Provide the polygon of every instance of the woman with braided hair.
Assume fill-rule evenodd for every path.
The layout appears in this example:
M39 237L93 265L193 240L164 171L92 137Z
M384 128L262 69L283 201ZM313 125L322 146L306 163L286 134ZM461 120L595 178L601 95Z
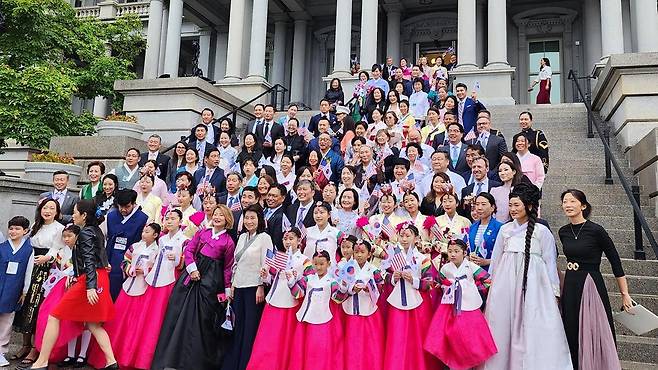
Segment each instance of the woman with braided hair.
M537 222L537 215L540 193L536 186L522 183L515 186L509 197L509 210L513 221L501 227L494 246L492 260L489 270L492 279L492 283L487 302L486 316L499 352L485 363L484 370L505 369L562 370L573 369L570 353L557 302L560 292L560 287L556 264L557 250L554 237L547 227Z

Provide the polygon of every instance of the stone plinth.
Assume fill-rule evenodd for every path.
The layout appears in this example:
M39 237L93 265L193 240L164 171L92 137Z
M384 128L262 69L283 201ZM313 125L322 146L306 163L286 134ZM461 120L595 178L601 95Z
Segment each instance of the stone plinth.
M449 73L454 76L453 87L458 83L463 83L467 85L469 92L476 91L478 98L485 106L490 105L514 105L515 101L512 96L512 79L516 68L511 67L507 68L500 68L465 70L454 70Z
M43 182L18 178L0 177L0 203L3 207L0 213L0 225L7 226L7 223L11 217L19 215L27 217L33 224L37 202L41 193L52 190L52 186L50 182ZM70 189L77 193L78 189ZM2 232L6 234L6 230Z
M268 90L272 85L268 82L260 78L250 78L238 81L232 80L221 80L216 82L215 86L243 101L244 102L249 101L252 99ZM251 104L263 103L261 104L271 104L271 98L270 94L266 94Z
M185 77L181 78L168 78L144 80L115 81L114 89L125 96L123 109L127 115L134 115L145 129L143 140L155 132L162 137L165 146L176 142L184 135L189 135L190 129L200 122L200 115L203 108L208 107L214 111L215 117L219 117L231 111L256 95L252 95L249 99L243 100L228 92L228 90L220 86L215 86L202 79L194 77ZM249 112L253 112L253 105L244 108L246 112L239 112L237 119L237 126L243 125L252 117Z
M15 140L7 140L7 146L1 149L2 154L0 154L0 170L10 175L21 176L24 172L24 164L30 159L32 154L39 153L38 149L28 147L17 144Z

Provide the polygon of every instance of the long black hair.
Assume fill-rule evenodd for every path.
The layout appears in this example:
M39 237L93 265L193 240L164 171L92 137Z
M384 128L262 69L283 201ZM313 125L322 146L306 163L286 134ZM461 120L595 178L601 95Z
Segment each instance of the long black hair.
M540 191L536 186L524 183L520 183L514 187L512 191L509 195L509 199L519 198L524 205L528 218L525 240L524 259L524 265L522 286L523 298L525 296L527 285L527 278L530 259L530 253L532 237L538 217L537 210L539 205Z
M45 222L44 218L41 215L41 211L45 206L48 202L54 202L56 209L56 213L54 219L56 223L61 216L61 211L59 202L53 198L46 198L38 205L35 217L35 222L31 231L30 236L31 237L35 236L40 229L44 226Z

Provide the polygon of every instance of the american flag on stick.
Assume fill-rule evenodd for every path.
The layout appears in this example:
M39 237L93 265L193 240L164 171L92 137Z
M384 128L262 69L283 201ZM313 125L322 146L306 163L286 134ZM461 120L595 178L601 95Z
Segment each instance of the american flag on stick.
M471 129L466 135L464 138L464 141L467 141L472 140L477 138L477 136L474 129Z
M268 249L266 255L265 263L268 267L273 268L277 270L286 270L288 266L289 257L287 253L277 251L277 250Z
M393 229L393 225L391 224L388 216L385 216L382 223L381 230L390 240L395 234L395 230Z
M389 255L390 260L390 264L391 268L395 271L403 271L407 265L407 262L405 257L401 249L399 246L395 246L392 251L394 255L390 256Z

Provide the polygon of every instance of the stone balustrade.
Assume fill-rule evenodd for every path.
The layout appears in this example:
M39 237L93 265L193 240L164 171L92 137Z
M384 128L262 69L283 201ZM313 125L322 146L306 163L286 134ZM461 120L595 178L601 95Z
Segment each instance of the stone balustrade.
M142 18L148 18L149 14L150 4L148 1L133 3L118 3L113 0L100 2L98 5L93 6L81 7L75 8L77 18L90 18L88 17L100 18L104 20L109 20L128 14L135 14Z

